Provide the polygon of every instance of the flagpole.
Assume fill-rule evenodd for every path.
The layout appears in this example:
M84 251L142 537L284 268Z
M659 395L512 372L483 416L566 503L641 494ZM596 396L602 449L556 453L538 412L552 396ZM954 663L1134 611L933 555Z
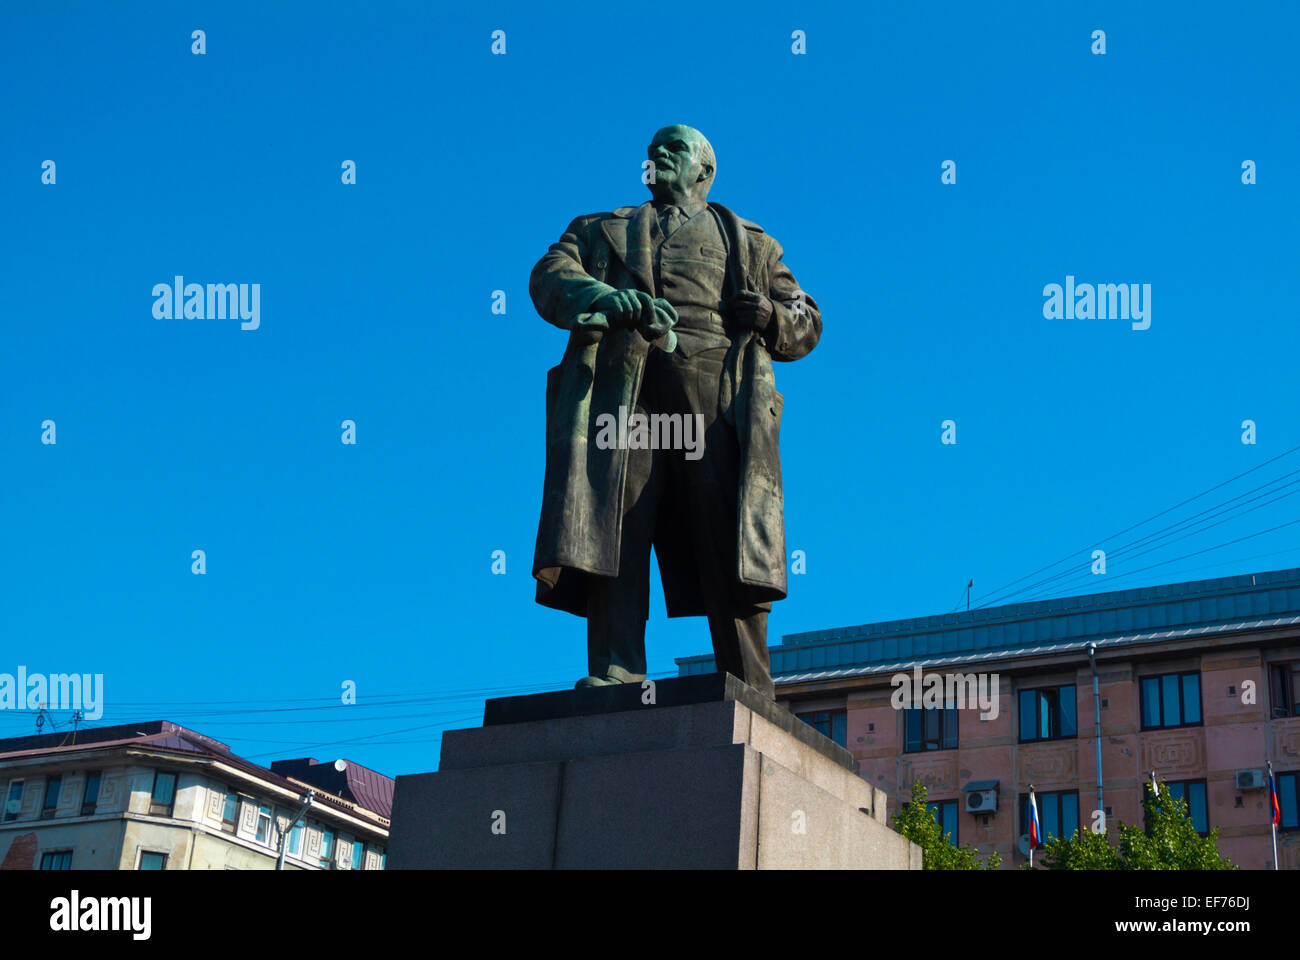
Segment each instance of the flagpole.
M1274 804L1275 790L1271 760L1266 761L1269 779L1269 788L1270 792L1269 805L1270 806L1269 813L1271 828L1273 853L1273 870L1279 870L1277 843L1277 822L1272 809Z
M1029 785L1030 810L1036 817L1036 808L1034 792L1034 788L1031 782ZM1032 871L1033 865L1034 841L1034 837L1031 831L1029 846L1029 866Z

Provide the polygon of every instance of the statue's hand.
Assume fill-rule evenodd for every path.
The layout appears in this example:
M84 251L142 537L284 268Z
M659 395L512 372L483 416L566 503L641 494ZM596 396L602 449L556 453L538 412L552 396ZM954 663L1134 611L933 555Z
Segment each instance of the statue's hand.
M652 308L652 298L640 291L628 289L619 289L604 295L595 300L590 307L591 311L604 313L612 327L632 329L636 327L645 311Z
M752 291L745 291L735 294L727 304L727 311L733 322L742 329L751 329L761 333L766 330L773 313L773 302L765 295Z

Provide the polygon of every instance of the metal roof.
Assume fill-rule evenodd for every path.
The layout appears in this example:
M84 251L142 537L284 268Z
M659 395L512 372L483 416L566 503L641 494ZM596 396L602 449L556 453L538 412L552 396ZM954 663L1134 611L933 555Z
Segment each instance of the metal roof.
M1094 642L1100 646L1152 642L1180 637L1293 625L1300 621L1300 568L984 608L958 613L785 635L782 644L770 648L772 674L779 682L861 675L929 665L990 661L1080 649ZM679 675L715 672L712 655L678 658Z
M1094 643L1099 649L1125 645L1161 642L1166 640L1208 635L1219 635L1300 625L1300 615L1286 617L1216 625L1197 628L1183 628L1093 640L1075 641L969 654L901 661L843 669L826 670L780 675L780 681L786 683L891 673L909 670L915 667L935 667L949 665L1001 661L1024 657L1085 650Z
M314 758L299 758L288 760L277 760L272 762L270 770L314 785L350 800L367 809L378 813L385 818L390 818L395 780L351 761L344 760L345 768L341 773L332 763L321 764Z
M169 721L150 721L143 723L79 729L76 734L76 741L69 744L72 734L67 732L0 739L0 762L43 756L59 759L72 753L114 748L138 748L190 754L221 762L272 784L299 793L303 792L301 786L280 771L263 767L232 753L226 744ZM354 814L359 810L387 821L390 817L393 780L366 768L358 768L366 773L364 788L350 797L345 797L325 786L318 785L322 791L316 795L315 803ZM388 785L386 798L382 785L377 780L386 780Z

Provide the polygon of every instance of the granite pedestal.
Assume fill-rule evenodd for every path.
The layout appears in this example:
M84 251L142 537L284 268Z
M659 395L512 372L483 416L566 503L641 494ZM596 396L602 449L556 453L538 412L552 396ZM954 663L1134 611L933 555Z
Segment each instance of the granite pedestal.
M656 681L653 691L631 685L487 700L483 727L444 733L439 772L397 777L388 850L388 869L453 868L579 869L660 868L741 869L832 868L865 869L920 869L921 850L885 825L885 794L860 778L850 753L730 675L708 675Z

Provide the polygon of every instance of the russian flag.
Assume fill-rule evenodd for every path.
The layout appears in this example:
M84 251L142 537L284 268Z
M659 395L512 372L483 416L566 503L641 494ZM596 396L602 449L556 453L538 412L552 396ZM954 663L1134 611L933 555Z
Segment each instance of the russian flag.
M1036 849L1042 845L1041 827L1035 794L1031 786L1029 794L1029 828L1028 832L1030 849Z
M1273 775L1270 763L1268 772L1269 780L1269 799L1271 814L1271 820L1274 825L1279 825L1281 821L1281 817L1279 803Z

